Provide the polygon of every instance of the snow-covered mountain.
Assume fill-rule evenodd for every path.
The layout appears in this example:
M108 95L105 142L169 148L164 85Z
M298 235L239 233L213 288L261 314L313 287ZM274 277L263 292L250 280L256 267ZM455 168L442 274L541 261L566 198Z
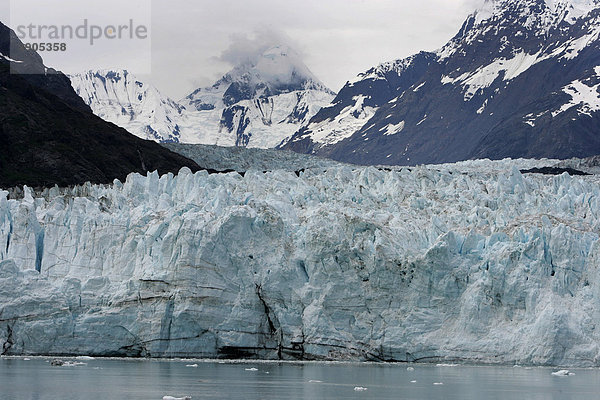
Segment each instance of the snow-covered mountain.
M222 105L222 100L217 101L214 109L190 111L186 120L181 123L183 129L191 135L196 134L198 139L186 141L190 143L211 144L222 146L240 146L264 148L274 148L284 140L290 137L324 106L328 105L334 96L328 92L320 90L309 89L293 91L272 96L261 97L241 100L229 106ZM189 104L185 106L189 110L191 106Z
M387 171L369 167L334 166L301 172L284 171L219 174L195 173L130 175L124 183L48 189L39 194L0 191L0 348L3 354L62 354L112 356L205 357L412 361L465 360L473 362L600 366L600 244L600 184L598 176L546 176L518 171L548 165L550 161L478 161Z
M360 75L345 85L329 107L323 109L282 147L301 152L320 154L344 161L371 164L395 164L406 165L422 163L449 162L474 158L535 157L582 157L600 153L600 2L596 0L489 0L467 19L457 35L436 53L423 52L409 58L380 65Z
M154 87L142 82L126 70L102 70L98 71L88 71L84 73L70 76L71 82L76 92L92 109L95 114L105 120L125 128L132 133L141 138L163 142L179 142L181 138L181 130L177 122L182 119L185 108L174 101L164 96Z
M289 46L274 46L266 50L256 59L248 59L236 66L212 86L207 88L199 88L186 97L182 102L186 102L199 110L212 109L216 107L231 106L241 101L269 97L296 91L313 90L322 91L330 94L334 94L315 77L302 61L299 55Z
M74 88L95 113L105 119L127 129L138 136L162 142L172 142L272 148L293 134L324 106L330 103L334 96L309 70L293 50L283 46L276 46L266 50L257 60L240 64L209 88L199 88L179 102L162 95L158 89L136 78L128 71L91 71L71 77Z

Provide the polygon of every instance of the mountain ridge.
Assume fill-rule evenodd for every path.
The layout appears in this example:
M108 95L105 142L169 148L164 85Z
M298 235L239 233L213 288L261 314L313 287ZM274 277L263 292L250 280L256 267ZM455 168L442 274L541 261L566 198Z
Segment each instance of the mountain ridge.
M329 107L323 109L302 129L279 147L333 158L339 161L367 164L387 164L410 165L417 163L452 162L475 158L535 157L564 158L591 156L600 153L600 115L596 114L598 98L596 82L598 75L595 68L600 65L598 37L600 33L600 9L593 8L571 20L564 11L562 20L548 19L549 30L527 21L544 21L550 9L544 0L520 0L512 3L501 0L492 4L503 6L484 18L476 12L469 16L455 37L435 53L421 53L395 63L408 65L409 75L403 71L391 78L365 73L347 83ZM387 85L392 89L371 110L363 106L364 99L379 96L377 88ZM344 138L329 143L322 133L347 128ZM353 110L353 117L340 123L342 112L337 110ZM392 82L406 77L407 82L400 85ZM415 62L425 58L429 59L427 63ZM366 118L356 118L366 111ZM526 9L531 15L522 14Z
M133 74L125 70L89 71L71 76L73 86L77 92L93 110L95 114L128 130L139 137L165 143L174 142L228 146L272 148L291 135L333 98L333 93L314 76L294 51L287 46L274 46L264 51L257 60L237 65L210 87L197 89L180 101L176 101L161 94L157 88L136 78Z
M36 52L26 50L12 30L0 23L0 79L0 172L0 187L9 187L21 185L44 187L56 185L67 186L88 182L97 183L110 183L115 179L123 180L132 172L145 173L156 170L162 173L177 173L183 166L195 171L201 169L195 162L161 147L156 143L141 140L122 129L97 117L73 90L68 78L61 73L44 66L42 59Z

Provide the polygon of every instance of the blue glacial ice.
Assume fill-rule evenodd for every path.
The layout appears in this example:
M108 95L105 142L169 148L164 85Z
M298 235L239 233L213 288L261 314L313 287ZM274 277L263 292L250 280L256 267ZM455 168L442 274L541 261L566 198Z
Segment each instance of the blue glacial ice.
M387 171L369 167L334 166L323 170L255 172L212 175L183 169L179 175L130 175L125 182L35 192L27 188L21 199L0 190L0 349L5 354L180 357L240 357L343 360L452 361L557 365L600 365L600 252L600 179L596 176L574 177L521 174L518 169L539 165L542 161L479 161Z

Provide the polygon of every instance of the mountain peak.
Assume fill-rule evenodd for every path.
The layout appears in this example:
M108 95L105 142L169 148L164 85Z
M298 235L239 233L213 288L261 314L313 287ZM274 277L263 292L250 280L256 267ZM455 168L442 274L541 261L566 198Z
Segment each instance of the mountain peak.
M224 78L232 82L239 81L246 81L249 79L258 85L263 84L275 89L286 86L296 86L300 89L307 89L306 85L319 89L326 88L306 66L297 52L287 45L276 45L266 49L263 53L252 59L246 59L234 67Z
M554 27L564 21L572 25L579 18L586 15L595 9L600 5L600 0L485 0L483 5L476 10L472 15L474 19L474 25L478 25L495 17L501 17L506 18L508 14L513 16L509 20L517 19L521 21L526 20L525 26L531 26L536 22L548 28ZM541 17L536 21L535 15Z
M543 48L553 44L546 40L555 33L559 34L568 32L581 21L589 21L581 28L588 31L597 29L598 23L595 19L594 13L600 8L600 0L485 0L484 4L467 18L457 35L444 46L437 51L441 61L447 59L458 51L472 54L465 47L483 48L478 44L487 43L486 50L494 48L497 53L505 56L509 53L514 54L524 51L529 54L537 53Z
M227 106L234 104L240 101L267 97L300 90L317 90L333 94L310 70L304 63L300 55L288 45L274 45L264 49L258 54L243 59L211 87L197 89L185 99L198 110L212 109L221 102Z

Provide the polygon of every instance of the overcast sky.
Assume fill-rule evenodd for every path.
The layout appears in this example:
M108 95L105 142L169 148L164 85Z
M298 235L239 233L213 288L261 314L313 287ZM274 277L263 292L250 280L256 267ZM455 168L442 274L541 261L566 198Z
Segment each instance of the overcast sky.
M164 94L179 99L198 87L210 85L233 66L221 54L247 40L264 40L270 36L295 48L303 57L306 64L318 78L335 91L339 90L347 80L381 62L402 58L423 50L435 50L447 42L459 29L464 20L483 0L218 0L60 0L50 2L46 0L0 0L0 19L12 27L27 20L39 24L66 23L85 18L106 23L132 18L141 23L150 20L151 53L140 43L135 49L116 46L114 40L109 48L96 45L92 54L89 50L73 51L66 55L42 53L47 64L69 73L100 67L125 67L157 86ZM99 6L98 10L93 9L92 4Z

